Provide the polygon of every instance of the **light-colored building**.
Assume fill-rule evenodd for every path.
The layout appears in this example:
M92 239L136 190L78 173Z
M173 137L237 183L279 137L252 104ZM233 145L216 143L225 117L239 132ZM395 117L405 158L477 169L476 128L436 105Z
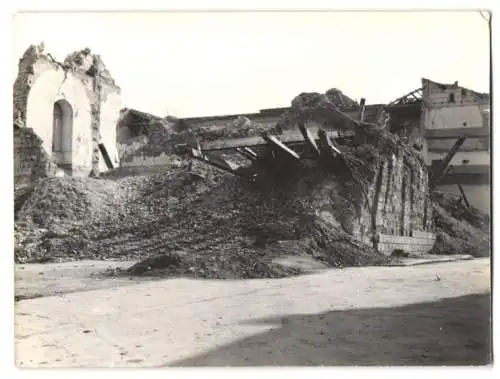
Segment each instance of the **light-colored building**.
M19 71L14 86L14 115L15 129L24 128L32 131L40 141L40 146L24 140L27 132L15 134L14 158L16 181L24 181L33 174L31 162L35 161L34 157L42 153L36 149L41 149L56 166L57 175L86 176L108 170L107 157L114 167L119 164L116 146L116 124L122 107L120 89L114 82L99 57L87 49L70 54L62 64L56 61L42 45L30 45L19 62Z
M490 179L490 96L459 86L457 82L450 84L443 84L422 78L422 87L417 89L387 105L379 104L368 104L365 109L365 120L376 120L382 108L391 115L391 131L406 139L408 143L420 147L425 162L431 168L443 159L459 137L466 136L466 140L449 164L453 167L442 179L437 189L446 192L460 195L458 184L462 186L469 202L474 206L486 212L490 213L490 198L491 194ZM214 126L222 128L237 117L244 116L256 122L267 125L275 124L284 112L290 108L282 108L266 109L252 114L187 118L183 120L196 127ZM349 105L340 107L347 114L356 117L360 107Z
M476 207L489 212L491 191L490 184L490 98L489 94L479 93L459 86L457 82L450 84L437 83L427 79L422 79L421 124L421 129L424 140L423 156L427 164L432 167L441 161L459 137L466 136L466 140L450 162L451 170L443 179L438 189L457 194L461 194L457 184L461 184L470 203Z

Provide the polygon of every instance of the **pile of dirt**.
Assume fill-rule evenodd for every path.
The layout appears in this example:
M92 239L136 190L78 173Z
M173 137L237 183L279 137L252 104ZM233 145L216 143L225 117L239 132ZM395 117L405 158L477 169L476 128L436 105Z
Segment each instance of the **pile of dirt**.
M490 233L490 219L489 215L474 207L470 206L470 207L465 204L462 197L460 196L448 193L444 193L440 191L434 191L432 194L433 201L448 212L452 217L458 220L463 221L480 230L485 233Z
M167 268L163 267L158 270L143 270L143 273L179 274L197 277L226 278L278 277L299 273L295 270L277 265L273 260L284 254L311 256L333 267L382 264L388 259L374 251L371 247L358 242L348 232L346 203L335 176L316 170L296 171L297 176L286 183L261 182L253 183L224 174L200 163L196 168L198 173L170 169L158 174L139 177L92 179L73 179L55 178L37 182L29 195L24 194L24 203L16 213L17 242L16 261L21 262L78 259L109 259L126 260L149 259L167 254L180 254L181 260Z
M237 278L278 277L294 273L274 263L274 259L284 254L309 256L322 261L333 267L372 265L386 263L387 258L375 252L372 248L357 241L346 231L337 219L343 219L344 208L335 209L331 199L339 195L339 187L335 177L309 171L298 174L302 179L279 185L271 183L250 183L234 177L227 177L216 186L195 196L182 199L179 204L180 210L167 216L161 222L149 223L127 231L128 238L123 239L123 232L100 241L116 256L127 254L135 257L145 254L147 259L136 274L164 274L174 273L199 277L222 278ZM161 258L154 258L173 254L180 254L180 260ZM167 267L163 267L164 262L174 262Z
M30 186L15 191L15 258L17 262L53 261L86 258L94 258L90 252L89 247L99 236L111 233L121 226L132 228L134 224L153 217L161 217L156 215L157 209L155 199L164 189L165 183L170 183L177 188L183 188L185 181L181 178L184 168L167 167L157 173L137 176L108 175L102 178L51 178L38 180Z
M489 256L491 251L490 230L490 221L488 215L473 207L468 207L462 202L460 197L455 195L442 193L437 191L432 194L433 206L433 214L436 231L436 241L431 252L435 254L449 255L456 254L468 254L477 257L484 257Z
M352 236L352 219L358 214L361 201L360 188L365 191L381 159L402 152L410 163L421 164L417 154L381 125L355 122L347 117L323 94L305 94L295 99L290 110L283 117L282 124L297 126L297 122L311 120L327 126L354 128L356 140L354 144L341 147L355 175L352 181L319 164L313 168L305 161L285 163L275 171L264 170L264 175L253 183L221 172L201 163L194 164L194 173L179 167L172 167L159 174L134 177L72 180L54 179L37 183L17 213L17 225L33 223L36 231L45 230L45 234L33 236L36 247L27 254L25 239L16 255L17 261L34 261L42 259L75 259L88 258L101 259L146 260L128 271L125 275L184 275L209 278L245 278L278 277L299 273L296 269L281 267L275 260L284 254L311 257L333 267L377 265L387 263L390 259Z
M15 192L15 257L17 262L36 261L45 261L54 259L58 254L54 251L54 244L64 243L65 257L69 254L77 254L84 247L89 226L112 211L115 206L126 201L128 189L118 183L90 178L47 178L38 180L31 186Z

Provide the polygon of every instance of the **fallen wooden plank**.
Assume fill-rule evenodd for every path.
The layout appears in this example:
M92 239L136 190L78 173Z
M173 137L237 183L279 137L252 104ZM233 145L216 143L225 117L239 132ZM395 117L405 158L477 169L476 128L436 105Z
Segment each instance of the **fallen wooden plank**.
M242 147L239 147L235 149L237 152L246 158L252 161L254 161L258 159L258 157L256 153L252 150L246 147L240 148Z
M256 159L258 158L258 154L255 151L248 147L244 147L243 150L248 154Z
M463 137L458 138L455 143L440 163L432 173L431 179L431 188L434 188L443 177L446 173L449 167L448 167L451 161L455 155L466 139L466 136L461 136Z
M99 149L103 157L105 162L108 169L113 169L114 167L114 166L110 158L106 148L103 143L99 143L101 144L98 144Z
M306 142L316 154L318 156L320 155L320 151L316 142L310 131L303 122L299 124L299 129L302 134L303 137Z
M364 121L365 107L366 98L362 98L360 102L360 110L358 116L358 120L362 122Z
M457 185L464 201L464 202L468 208L470 208L470 204L468 200L464 190L461 184L459 183L457 183Z
M289 157L295 160L299 160L301 158L300 157L296 152L289 148L285 145L273 135L265 134L262 136L275 151L280 151L284 153Z
M262 136L254 136L252 137L248 137L227 139L223 139L202 143L201 147L203 151L230 150L240 147L262 147L267 145L267 143ZM288 145L295 144L304 144L304 137L300 131L292 130L288 130L279 136L281 142ZM331 130L327 132L330 138L339 138L339 132L335 130ZM311 134L317 134L319 128L315 127L310 128ZM343 133L344 138L352 135L352 132L347 131Z
M321 129L318 131L318 135L320 143L320 147L322 150L333 158L334 158L340 155L341 156L342 154L333 144L325 131L326 130Z
M234 167L222 158L208 157L200 150L195 149L191 148L191 154L193 158L208 164L225 171L237 176L243 177L248 180L250 178L240 173L242 172L237 170L241 167L239 166Z

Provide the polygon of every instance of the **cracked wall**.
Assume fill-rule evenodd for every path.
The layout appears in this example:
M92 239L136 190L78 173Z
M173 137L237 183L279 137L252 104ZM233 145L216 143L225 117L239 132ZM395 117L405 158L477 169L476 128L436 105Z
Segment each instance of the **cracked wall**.
M44 45L30 45L19 62L19 71L14 86L14 120L23 127L30 128L41 140L41 146L49 158L54 159L53 149L54 103L63 100L69 104L71 116L71 141L65 145L65 153L68 157L61 169L73 176L97 175L107 169L98 147L98 143L104 143L112 160L117 165L119 161L116 146L116 125L121 107L120 91L102 63L99 56L93 54L87 49L69 55L63 63L58 62L45 50Z
M432 230L432 209L429 196L427 171L424 165L409 165L403 154L399 152L390 159L383 160L378 167L376 174L372 180L367 192L369 201L364 201L360 216L355 223L354 233L361 239L368 242L371 236L370 232L372 220L374 221L377 232L387 236L418 237ZM374 219L372 219L371 211L374 207Z

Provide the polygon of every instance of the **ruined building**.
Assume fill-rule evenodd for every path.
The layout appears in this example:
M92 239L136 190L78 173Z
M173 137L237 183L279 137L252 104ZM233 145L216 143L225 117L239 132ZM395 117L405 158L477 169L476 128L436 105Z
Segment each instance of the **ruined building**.
M452 167L439 185L440 190L461 195L458 183L462 186L468 200L472 204L485 212L490 213L490 135L491 131L490 116L490 98L488 94L480 93L459 86L457 82L450 84L443 84L423 79L422 84L423 92L421 110L422 110L421 125L425 143L423 154L426 162L431 167L436 166L459 137L465 136L466 139L450 163Z
M19 72L14 84L14 169L16 185L27 183L39 177L55 175L60 176L96 176L100 173L118 165L119 161L116 145L116 125L121 107L120 89L115 83L100 58L87 49L70 54L62 63L55 60L45 49L44 44L30 46L19 61Z
M450 84L437 83L424 78L420 87L388 104L368 104L364 109L364 120L375 123L383 110L390 115L390 130L410 145L418 147L425 162L430 169L438 165L459 137L465 136L466 140L450 162L451 168L438 184L437 189L462 196L460 185L469 203L489 214L490 209L490 104L490 96L459 86L457 82ZM264 109L257 113L189 118L183 119L186 124L190 124L195 129L205 129L210 125L214 130L227 128L228 124L241 116L271 129L291 107L282 108ZM359 111L359 106L343 95L348 100L339 100L338 92L330 91L330 99L346 114L355 118ZM334 98L331 93L335 93Z

